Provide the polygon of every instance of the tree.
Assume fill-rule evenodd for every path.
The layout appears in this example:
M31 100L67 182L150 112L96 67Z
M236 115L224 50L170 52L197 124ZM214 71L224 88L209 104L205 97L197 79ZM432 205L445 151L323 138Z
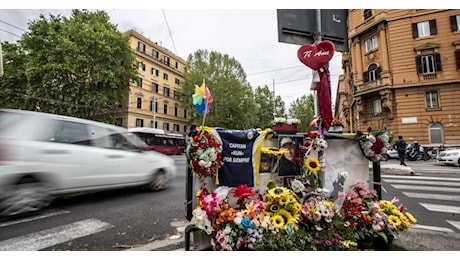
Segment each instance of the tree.
M195 112L192 99L195 89L195 85L201 86L204 78L206 87L208 87L213 97L213 104L211 102L210 113L206 115L205 125L233 129L244 129L253 128L256 121L257 112L258 113L253 91L247 82L246 75L240 63L226 54L222 54L214 51L199 50L189 56L187 60L188 64L188 68L184 75L184 81L181 85L181 95L182 105L187 109ZM201 126L203 117L194 113L191 117L191 122Z
M271 121L273 120L274 116L274 102L273 93L267 86L261 87L260 86L255 89L255 93L254 97L258 108L257 110L256 121L255 126L259 127L263 129L272 127Z
M39 19L29 23L29 31L19 40L20 46L26 54L24 69L27 85L25 92L17 94L29 97L40 111L73 116L83 118L97 119L101 121L113 122L115 116L113 112L117 110L123 103L128 94L130 81L137 78L134 55L128 43L128 37L119 32L115 26L109 22L109 16L103 11L92 12L85 10L73 10L70 18L51 15L48 20L42 13ZM5 83L10 89L14 89L13 80ZM10 71L12 77L18 77L18 73L14 74Z
M301 120L301 124L298 127L300 132L306 132L308 128L309 123L310 123L315 115L314 106L314 98L313 94L308 95L310 96L303 95L299 98L298 98L290 105L289 112L292 116Z
M4 65L4 75L0 77L0 107L5 108L12 108L30 110L34 110L34 102L26 95L27 91L27 83L25 67L27 56L21 46L6 42L2 44Z

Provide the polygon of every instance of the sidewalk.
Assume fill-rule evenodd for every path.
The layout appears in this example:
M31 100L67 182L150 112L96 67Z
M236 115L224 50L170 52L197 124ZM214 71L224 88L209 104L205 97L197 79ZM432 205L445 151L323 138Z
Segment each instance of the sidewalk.
M453 232L449 232L435 231L427 229L422 226L414 225L406 232L402 232L397 239L395 239L393 243L409 251L460 251L460 234Z

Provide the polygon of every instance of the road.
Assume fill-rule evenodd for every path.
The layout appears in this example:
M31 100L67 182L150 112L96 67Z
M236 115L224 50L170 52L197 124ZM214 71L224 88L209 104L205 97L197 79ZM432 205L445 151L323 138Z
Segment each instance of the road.
M128 189L77 196L60 200L53 204L50 208L35 215L14 220L0 220L0 251L105 251L138 250L173 250L183 246L183 229L187 223L185 216L185 156L173 156L177 164L179 174L168 189L160 192L148 192L137 189ZM395 196L400 198L414 216L418 219L417 228L439 231L448 234L460 234L460 167L444 166L431 161L407 162L416 174L403 176L391 175L382 175L383 189L382 195L383 199L391 199ZM381 164L394 164L399 162L390 160Z

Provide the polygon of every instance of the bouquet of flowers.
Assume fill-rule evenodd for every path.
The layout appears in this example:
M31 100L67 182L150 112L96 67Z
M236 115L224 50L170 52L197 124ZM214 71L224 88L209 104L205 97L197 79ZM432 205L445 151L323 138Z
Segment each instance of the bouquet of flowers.
M222 146L211 133L207 133L201 130L191 140L190 150L189 152L190 158L189 163L193 173L200 177L202 180L208 177L214 177L219 169L223 164L222 159Z
M338 118L334 118L331 123L331 126L342 126L343 128L343 122L342 120Z
M406 211L406 207L400 203L399 199L395 197L391 201L385 200L380 200L380 206L383 211L388 215L388 230L387 228L388 234L386 235L394 235L400 233L401 231L405 231L409 229L409 227L417 221L412 214Z
M391 147L390 143L392 142L392 136L385 130L374 130L370 127L367 128L368 133L366 134L359 130L358 129L357 134L361 149L366 157L375 162L379 162L381 159L381 155L387 152L387 149Z

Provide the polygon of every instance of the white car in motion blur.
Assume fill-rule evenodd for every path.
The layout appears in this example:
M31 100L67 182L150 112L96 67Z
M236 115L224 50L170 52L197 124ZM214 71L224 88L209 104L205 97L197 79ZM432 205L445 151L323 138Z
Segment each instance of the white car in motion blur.
M441 151L438 153L437 160L438 162L443 163L449 165L460 165L460 149L454 149L450 150L447 150Z
M165 155L152 151L142 149L147 146L142 140L124 128L93 121L58 115L37 112L5 109L0 109L0 216L11 216L38 210L48 206L55 196L137 186L147 188L151 190L163 190L176 174L176 167L173 159Z

